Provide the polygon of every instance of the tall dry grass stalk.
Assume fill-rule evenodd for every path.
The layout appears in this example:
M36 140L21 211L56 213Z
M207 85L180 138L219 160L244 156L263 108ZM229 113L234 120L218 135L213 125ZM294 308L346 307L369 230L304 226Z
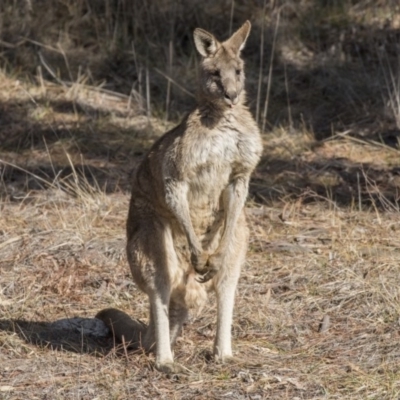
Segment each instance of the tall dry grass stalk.
M398 129L400 129L400 60L398 60L396 69L394 72L386 56L387 68L383 67L382 59L381 64L383 70L383 74L385 78L386 87L387 93L384 97L387 101L388 107L393 116L396 123Z
M230 12L229 29L229 36L228 34L229 38L232 34L233 20L235 4L235 0L231 0L231 8Z
M261 100L261 92L263 76L264 48L264 33L266 10L266 6L267 0L264 0L262 18L261 28L260 41L260 63L259 68L258 85L257 90L256 111L255 118L257 123L259 123L260 102Z
M262 125L261 131L264 133L267 120L268 109L269 105L271 89L272 81L273 67L277 36L280 22L280 11L278 11L277 18L275 25L274 32L272 47L270 58L270 62L268 74L267 85L264 106L262 116L261 127Z

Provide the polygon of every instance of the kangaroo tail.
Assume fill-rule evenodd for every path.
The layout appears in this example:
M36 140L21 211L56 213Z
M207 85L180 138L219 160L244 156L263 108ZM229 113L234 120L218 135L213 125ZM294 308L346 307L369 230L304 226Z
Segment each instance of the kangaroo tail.
M130 349L137 349L142 346L143 339L147 330L147 325L137 320L132 319L129 315L122 311L112 308L104 309L97 313L96 318L104 322L105 325L109 328L113 335L118 341L126 344Z

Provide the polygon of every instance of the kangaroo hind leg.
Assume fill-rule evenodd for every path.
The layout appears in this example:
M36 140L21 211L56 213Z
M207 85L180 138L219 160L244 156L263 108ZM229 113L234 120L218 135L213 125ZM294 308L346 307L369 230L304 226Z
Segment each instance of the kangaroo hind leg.
M214 279L214 287L216 292L217 302L217 330L214 345L214 354L216 361L223 363L232 359L231 334L232 321L235 297L235 293L240 273L241 266L244 264L247 247L248 235L248 231L243 214L240 219L234 235L233 240L229 247L227 252L224 256L224 262L223 267L218 273Z
M179 368L174 362L171 346L171 341L175 340L178 331L183 322L178 321L175 316L175 306L170 304L172 288L173 271L178 271L177 258L168 224L154 216L150 219L142 220L136 220L136 229L132 230L133 234L128 240L127 250L133 278L142 290L148 295L150 304L150 321L143 340L145 348L153 350L155 346L156 360L156 368L162 372L175 373ZM172 332L170 332L170 311L173 315L173 320Z

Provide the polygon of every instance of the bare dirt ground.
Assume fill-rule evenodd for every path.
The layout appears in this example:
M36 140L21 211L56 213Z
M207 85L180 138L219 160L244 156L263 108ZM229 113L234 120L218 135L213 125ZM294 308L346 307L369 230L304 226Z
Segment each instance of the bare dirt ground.
M193 315L175 349L177 361L187 367L187 375L167 377L154 369L152 356L130 354L108 336L97 336L81 329L65 329L60 320L75 317L91 320L101 308L116 307L143 321L147 320L147 300L132 281L125 257L125 222L129 197L129 176L145 150L165 128L160 122L139 115L127 99L78 85L66 88L49 85L33 86L1 75L0 90L0 393L0 399L305 399L398 399L400 395L400 291L399 286L400 232L399 196L400 184L399 149L379 142L368 141L346 134L338 134L317 143L308 132L289 133L278 129L265 135L265 155L254 176L247 211L252 234L249 252L238 289L233 328L234 350L238 360L232 365L216 365L210 358L215 326L215 302L212 296L201 314Z

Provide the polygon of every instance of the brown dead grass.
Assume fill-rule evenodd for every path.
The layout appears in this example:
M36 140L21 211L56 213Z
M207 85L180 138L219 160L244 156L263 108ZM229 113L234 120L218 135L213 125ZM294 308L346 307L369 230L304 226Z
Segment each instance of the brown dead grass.
M145 321L147 317L146 298L131 281L124 253L124 224L128 198L127 194L105 195L93 194L90 202L65 196L60 200L53 193L26 204L2 203L1 280L1 346L2 388L8 398L131 398L165 397L170 398L313 398L396 399L400 394L399 354L399 308L398 269L400 244L396 234L400 227L400 218L397 214L362 212L330 208L328 203L316 203L304 206L300 201L272 207L249 207L248 211L252 232L251 248L238 290L234 328L234 348L241 361L231 366L217 366L206 361L215 330L215 305L212 297L205 312L192 318L176 348L176 359L189 368L190 374L173 381L153 370L151 358L134 356L126 358L113 352L100 356L102 350L109 350L110 343L97 343L94 354L78 342L62 351L52 350L52 339L34 340L34 332L43 332L36 326L72 316L93 317L100 308L117 307ZM319 323L328 315L331 323L325 332L319 332Z
M366 135L386 135L390 130L396 141L399 136L398 98L391 92L397 88L398 46L400 35L400 4L394 0L334 0L225 1L203 0L153 0L149 3L138 0L109 0L97 2L74 0L3 0L0 4L0 67L22 79L48 80L72 88L76 83L95 86L130 98L148 112L166 119L171 116L180 117L192 107L197 75L196 71L197 57L193 44L192 33L197 26L207 29L222 40L247 19L251 20L252 31L244 50L250 105L253 111L259 110L259 121L268 127L280 125L293 125L297 128L305 123L320 138L325 138L335 131L362 127Z
M233 329L234 347L237 359L233 365L219 366L209 360L215 329L215 302L212 295L202 315L193 315L175 349L176 360L188 368L188 375L169 378L154 370L152 356L126 354L120 347L115 349L111 338L60 335L53 332L51 323L64 318L77 317L92 318L103 307L116 307L139 319L147 321L147 300L132 281L124 253L125 221L128 204L129 174L153 139L165 128L156 120L148 120L129 109L129 99L119 99L107 93L107 106L103 109L98 98L85 108L94 96L91 90L78 88L72 99L67 89L43 83L41 87L32 86L1 76L3 112L1 164L0 243L0 397L6 399L143 399L147 398L198 399L397 399L400 395L400 324L400 292L398 283L400 252L400 216L397 203L398 153L393 148L341 135L317 144L308 132L289 133L279 128L265 136L265 155L254 177L250 202L247 209L252 234L248 258L239 284Z

